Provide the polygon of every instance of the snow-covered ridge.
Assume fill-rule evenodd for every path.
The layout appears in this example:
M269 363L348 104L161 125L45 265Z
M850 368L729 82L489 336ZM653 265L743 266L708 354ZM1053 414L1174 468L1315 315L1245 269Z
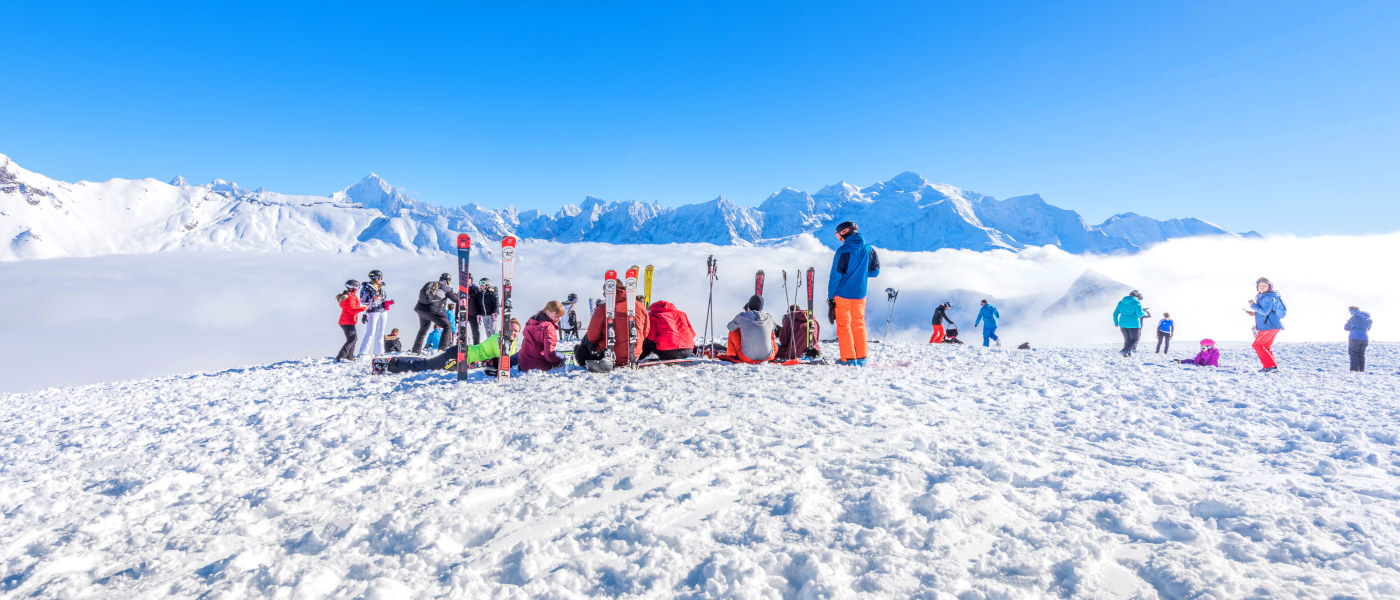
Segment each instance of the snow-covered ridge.
M1119 215L1098 226L1090 226L1075 212L1050 205L1035 194L1001 200L948 185L932 183L909 171L862 189L843 182L811 194L786 187L753 208L723 198L672 208L644 202L609 202L592 197L549 214L536 210L490 209L474 204L447 207L414 200L375 174L330 196L285 195L260 189L250 191L224 179L196 186L179 176L166 183L151 179L64 183L24 169L0 154L0 260L143 253L182 249L360 252L455 252L455 236L462 231L490 241L511 234L528 239L565 242L589 241L622 244L709 243L721 245L770 244L813 232L824 245L836 243L824 230L842 220L857 220L870 243L893 250L928 251L946 248L984 250L1055 246L1072 253L1130 253L1167 239L1204 235L1235 235L1199 219L1156 220L1131 214Z

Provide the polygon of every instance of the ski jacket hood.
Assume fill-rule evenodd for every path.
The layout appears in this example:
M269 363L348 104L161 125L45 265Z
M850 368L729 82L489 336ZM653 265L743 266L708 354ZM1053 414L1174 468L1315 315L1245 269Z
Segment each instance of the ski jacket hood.
M1146 317L1146 313L1143 310L1139 299L1131 295L1127 295L1118 303L1113 313L1113 317L1115 325L1121 328L1130 329L1137 329L1142 327L1142 318Z
M522 373L531 370L547 371L562 365L562 358L555 352L558 341L558 321L542 311L527 321L521 335L520 349L517 355L518 368Z
M1000 317L998 309L993 305L989 303L982 306L974 323L974 327L985 321L986 327L994 329L998 326L999 317Z
M645 339L655 342L657 350L663 351L694 348L696 335L692 325L686 314L669 301L659 300L651 304L649 312L649 329Z
M784 316L782 324L777 330L779 346L778 360L785 361L801 358L809 348L813 348L820 337L820 325L818 319L810 319L805 311L790 311Z
M874 248L864 243L862 236L858 233L851 233L843 242L834 255L833 262L828 284L828 301L837 297L855 300L865 299L867 295L867 282L869 278L878 276L880 268L878 258Z
M629 363L628 338L627 297L625 293L620 293L618 301L614 304L614 326L613 330L614 340L613 348L615 365L621 366ZM606 343L605 333L606 313L606 306L594 311L586 336L595 348L602 349ZM641 356L642 348L649 331L650 318L642 302L633 300L637 329L637 342L634 349L636 355Z
M772 318L768 313L751 310L746 310L735 316L727 325L728 331L739 331L741 338L741 350L745 357L762 358L773 356L776 350L774 339L774 334L776 327Z
M1283 303L1277 292L1272 290L1257 295L1254 303L1249 306L1255 313L1255 328L1259 331L1279 330L1284 329L1281 322L1280 310L1286 310Z
M1369 313L1359 310L1354 310L1343 328L1349 332L1348 339L1357 340L1368 340L1368 332L1372 325L1372 321Z

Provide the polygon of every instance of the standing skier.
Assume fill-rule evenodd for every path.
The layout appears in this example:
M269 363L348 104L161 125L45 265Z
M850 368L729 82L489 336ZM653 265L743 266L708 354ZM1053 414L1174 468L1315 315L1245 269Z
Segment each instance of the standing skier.
M1261 276L1256 282L1257 297L1248 302L1247 314L1254 315L1256 335L1252 345L1261 362L1262 367L1261 372L1268 373L1277 371L1277 363L1272 346L1279 331L1283 329L1281 320L1286 314L1286 306L1267 278Z
M1000 315L996 307L990 304L987 299L981 299L981 307L974 323L975 328L982 324L983 332L983 343L984 347L990 346L990 341L995 340L998 346L1001 346L999 338L996 334Z
M431 325L436 325L445 329L439 347L450 345L455 338L447 313L446 306L448 302L455 304L461 300L452 285L452 276L448 273L443 273L437 281L430 281L420 289L418 302L413 309L419 318L420 324L412 350L416 353L422 353L425 338Z
M932 320L933 330L929 343L933 344L942 343L946 336L946 332L942 323L946 321L951 326L956 328L956 324L947 316L947 310L952 307L951 302L944 302L935 309Z
M1140 337L1142 322L1146 315L1141 304L1142 294L1137 290L1133 290L1117 304L1113 314L1114 324L1120 328L1124 340L1124 344L1120 354L1126 357L1135 351Z
M1368 331L1373 323L1369 313L1362 311L1356 306L1350 306L1348 309L1351 315L1343 328L1348 331L1348 348L1350 360L1350 370L1356 372L1365 372L1365 354L1368 343Z
M489 279L482 278L480 287L481 289L481 306L483 319L485 323L485 331L487 336L497 333L497 322L500 316L499 311L500 306L499 301L500 300L497 288L491 285Z
M383 337L384 327L387 321L387 312L395 302L391 300L385 300L383 276L382 271L376 269L369 272L369 279L363 283L359 290L359 297L362 304L366 307L365 318L366 327L364 339L360 342L357 356L362 356L366 354L377 355L384 353Z
M360 313L365 310L359 299L358 290L361 284L354 279L346 281L344 291L337 295L336 299L341 309L341 314L338 321L346 340L334 358L337 363L343 360L355 361L354 350L357 337L356 324Z
M566 340L577 340L579 336L579 321L576 309L579 299L577 293L570 293L563 305L566 312L565 318L561 319L560 331L561 337Z
M867 355L867 331L865 319L865 309L868 278L879 276L879 261L875 250L864 242L854 222L846 221L836 225L835 234L842 243L835 253L828 284L829 321L835 324L840 354L837 364L863 366Z
M1170 313L1163 313L1163 317L1157 325L1157 346L1155 352L1162 352L1169 353L1170 340L1174 332L1174 323L1170 316Z
M468 296L463 300L466 302L468 323L472 336L474 344L479 342L482 336L481 327L481 318L484 313L483 290L482 286L474 284L468 279ZM481 281L483 285L490 281L483 277Z

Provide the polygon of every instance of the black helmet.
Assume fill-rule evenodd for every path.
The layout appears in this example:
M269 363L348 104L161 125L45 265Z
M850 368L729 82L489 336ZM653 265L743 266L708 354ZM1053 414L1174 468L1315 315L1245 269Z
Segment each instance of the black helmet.
M359 288L361 284L358 280L350 279L345 282L346 289L354 289Z
M836 226L835 231L838 235L844 238L858 231L858 227L853 221L844 221Z
M439 278L440 281L450 282L452 280L452 276L448 273L442 273Z
M577 294L575 293L569 293L567 299L568 302L577 302L578 298Z
M383 275L382 271L375 269L376 270L371 270L368 274L370 280L374 281L382 279Z

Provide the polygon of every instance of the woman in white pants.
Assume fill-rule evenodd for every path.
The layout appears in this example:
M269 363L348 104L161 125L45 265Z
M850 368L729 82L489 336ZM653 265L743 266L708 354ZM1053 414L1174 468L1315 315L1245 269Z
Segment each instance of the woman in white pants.
M393 300L384 301L382 272L378 269L370 271L368 280L362 284L360 291L360 299L362 304L367 307L364 318L366 325L365 333L361 340L357 356L364 356L367 352L371 355L379 355L384 353L383 339L388 309L393 305Z

